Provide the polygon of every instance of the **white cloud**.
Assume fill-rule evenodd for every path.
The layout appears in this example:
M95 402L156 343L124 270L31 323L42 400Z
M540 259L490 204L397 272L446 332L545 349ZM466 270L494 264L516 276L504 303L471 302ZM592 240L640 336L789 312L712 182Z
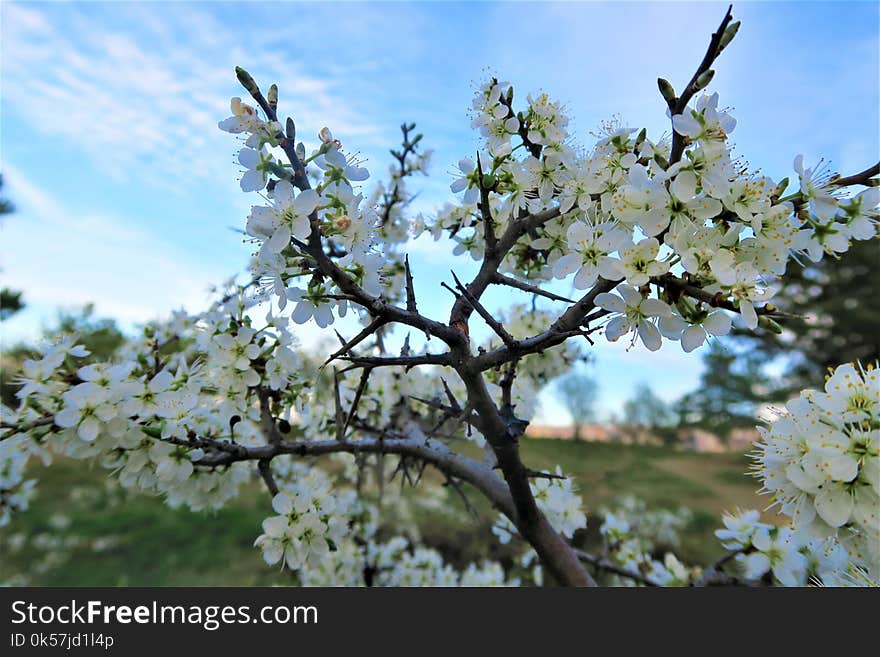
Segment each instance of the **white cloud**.
M1 227L3 284L24 291L26 303L45 309L55 306L80 306L93 302L99 315L114 317L126 323L136 323L164 316L179 306L194 311L207 305L210 298L209 287L231 274L203 262L195 263L188 253L145 228L116 215L94 213L74 214L62 202L9 166L3 172L9 195L16 200L17 213L6 217Z
M229 159L235 143L218 131L215 124L229 114L229 97L234 94L246 95L234 78L233 67L242 64L261 82L278 82L286 109L309 136L326 124L336 131L370 143L378 130L343 92L341 80L305 74L302 61L285 57L279 49L248 48L238 35L209 15L190 6L163 4L161 12L155 11L158 5L105 5L98 16L89 7L3 3L3 61L4 101L10 111L44 138L62 138L81 150L102 173L121 180L145 181L167 188L187 180L229 178Z

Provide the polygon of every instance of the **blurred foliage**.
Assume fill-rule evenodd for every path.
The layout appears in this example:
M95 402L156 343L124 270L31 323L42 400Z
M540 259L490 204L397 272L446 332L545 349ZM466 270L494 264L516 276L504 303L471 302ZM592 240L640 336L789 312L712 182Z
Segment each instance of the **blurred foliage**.
M0 290L0 321L6 320L14 314L24 308L24 304L21 291L17 291L5 287ZM0 215L8 214L14 212L14 207L12 203L4 198L0 198ZM3 178L0 174L0 190L2 190L3 184Z
M22 300L22 292L13 290L5 287L0 290L0 321L5 320L24 308L25 304Z
M698 427L714 433L722 440L726 440L732 431L739 428L748 428L756 426L756 411L762 402L779 400L782 396L779 384L764 372L766 356L758 351L746 349L735 350L736 344L724 344L718 341L713 341L704 357L705 369L701 376L699 386L692 392L681 397L674 406L681 427Z

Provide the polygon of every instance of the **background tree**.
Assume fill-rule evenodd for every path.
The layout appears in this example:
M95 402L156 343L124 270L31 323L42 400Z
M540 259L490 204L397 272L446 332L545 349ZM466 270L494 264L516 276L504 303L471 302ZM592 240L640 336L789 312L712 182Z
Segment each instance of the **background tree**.
M572 418L574 433L574 439L578 440L582 438L582 427L595 419L595 406L598 390L598 384L593 378L581 372L573 372L558 380L556 387L562 401Z
M791 263L775 297L776 303L798 317L773 330L764 326L751 335L744 332L734 332L736 339L759 353L764 360L783 359L784 367L781 385L773 392L771 399L783 398L822 379L829 369L841 363L859 361L863 363L877 362L880 357L880 306L872 302L880 293L880 249L875 242L858 242L838 259L824 259L816 264L806 259L803 265Z
M645 435L657 437L666 445L673 445L677 440L677 427L676 416L669 404L657 396L649 384L642 382L636 386L632 395L624 404L623 409L624 424L635 439Z
M675 402L674 407L680 427L698 427L714 433L723 441L727 440L734 429L754 426L756 411L761 404L781 399L780 384L765 372L766 355L751 349L735 340L719 341L712 342L704 358L705 368L696 387Z
M22 292L3 287L0 291L0 321L6 320L14 314L24 308L25 305L22 299ZM14 206L8 199L0 198L0 216L14 212ZM3 178L0 174L0 190L2 190L3 184Z

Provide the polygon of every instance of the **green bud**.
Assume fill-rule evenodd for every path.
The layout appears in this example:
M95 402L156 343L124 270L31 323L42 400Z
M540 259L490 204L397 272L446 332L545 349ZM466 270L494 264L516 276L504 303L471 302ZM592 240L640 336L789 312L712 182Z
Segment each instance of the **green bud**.
M777 197L781 197L784 192L787 188L789 184L789 178L787 177L780 181L776 187L772 196Z
M491 189L495 186L496 182L496 177L492 174L484 174L482 180L482 187L486 189Z
M646 130L644 127L639 133L636 139L635 144L636 151L646 139Z
M151 437L155 439L160 439L162 431L161 427L149 426L144 426L142 429L144 433Z
M305 160L306 155L306 151L305 146L303 142L299 142L296 147L296 153L298 157L301 161Z
M295 141L296 131L294 121L289 116L286 120L285 131L287 139L291 141Z
M272 84L269 89L268 94L267 100L269 105L273 111L277 109L278 97L278 88L276 84Z
M759 317L759 324L764 328L772 332L777 335L783 333L783 327L777 322L764 314Z
M696 89L699 90L703 89L709 85L713 78L715 73L714 69L709 69L703 73L697 78L696 83Z
M661 94L668 104L672 104L676 102L676 95L673 87L669 81L663 78L658 78L658 87L661 93Z
M655 151L654 158L655 162L664 170L668 169L670 163L662 155Z
M257 85L251 75L247 71L240 67L236 66L235 70L238 80L247 91L253 95L260 93Z
M726 47L733 39L736 35L740 26L740 21L735 21L729 25L722 36L719 47L719 52L723 51Z

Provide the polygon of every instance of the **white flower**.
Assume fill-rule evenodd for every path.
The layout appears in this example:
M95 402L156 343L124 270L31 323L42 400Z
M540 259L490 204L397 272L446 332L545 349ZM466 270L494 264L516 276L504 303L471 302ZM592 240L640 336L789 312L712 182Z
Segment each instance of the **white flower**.
M716 277L720 285L724 289L736 299L739 310L749 329L755 329L758 324L758 317L754 305L754 301L767 301L773 296L774 291L768 288L760 287L758 283L759 274L754 265L748 262L735 263L735 258L732 252L722 249L710 262L711 271Z
M760 522L760 514L758 510L750 509L732 514L728 513L723 514L722 519L726 529L716 530L715 535L722 541L722 545L727 549L734 550L744 548L751 544L751 540L757 529L765 529L770 526Z
M249 235L265 240L263 247L271 253L279 253L287 247L292 236L302 241L307 239L311 231L310 215L316 210L320 198L314 190L306 190L295 196L293 185L286 181L279 181L275 186L273 193L273 203L272 207L260 206L253 207L247 223L247 231Z
M724 151L727 137L736 126L736 120L727 112L718 110L718 93L710 95L704 94L699 97L693 110L686 108L683 114L672 116L673 127L677 133L687 137L693 141L698 141L706 151L716 156Z
M610 276L605 276L602 265L607 259L608 254L614 252L627 240L628 234L626 230L611 223L602 223L594 225L578 220L569 227L566 234L567 246L570 251L558 259L553 266L553 273L556 278L564 278L577 270L573 285L579 289L585 289L592 286L597 280L600 273L607 278L613 278L618 270L604 268Z
M273 162L273 158L263 149L258 150L246 147L240 150L238 157L239 163L247 169L240 181L240 186L243 191L249 192L262 190L266 185L268 177L268 169L267 165Z
M466 190L462 200L464 204L468 205L476 203L479 198L479 181L477 180L478 172L474 162L471 158L467 157L459 161L458 167L462 175L453 181L450 188L453 193L457 193Z
M867 240L872 239L876 236L877 210L880 203L880 187L870 187L860 192L857 196L840 203L839 207L845 219L848 233L852 239L861 240Z
M662 341L661 334L651 319L669 316L672 312L667 304L657 299L644 298L636 288L626 284L620 284L618 289L622 297L608 293L602 293L597 296L595 301L598 306L606 310L619 314L611 319L606 326L605 334L608 340L615 341L628 332L634 331L633 345L638 335L649 350L655 351L660 348Z
M688 316L687 321L674 314L660 319L659 328L663 337L680 341L683 349L686 353L690 353L701 346L709 336L719 337L728 334L731 328L731 319L723 310L717 310L713 312L697 311Z
M833 193L832 188L828 185L829 179L822 180L822 169L804 169L804 156L799 154L794 158L793 167L798 175L801 188L800 192L802 199L806 201L811 212L820 219L827 221L833 219L837 212L838 206L838 200Z
M331 306L327 300L300 288L288 288L286 292L287 299L297 303L291 315L291 320L298 324L303 324L313 319L319 327L325 328L334 322Z
M801 546L793 532L789 529L769 529L762 527L757 529L752 538L752 544L757 550L747 555L738 555L737 559L745 566L745 576L749 579L758 579L771 570L775 578L784 586L799 586L805 583L807 563L806 557L799 551Z
M96 439L102 428L102 423L107 422L116 416L117 410L109 401L108 390L91 382L86 382L77 385L63 393L64 408L55 415L54 421L57 426L64 428L76 427L76 433L84 441L91 442Z
M653 238L646 238L634 245L631 240L628 245L624 244L619 249L620 259L610 258L602 260L600 272L603 277L609 280L624 278L633 286L640 286L648 283L651 277L662 275L669 270L669 263L656 260L660 250L659 240Z

